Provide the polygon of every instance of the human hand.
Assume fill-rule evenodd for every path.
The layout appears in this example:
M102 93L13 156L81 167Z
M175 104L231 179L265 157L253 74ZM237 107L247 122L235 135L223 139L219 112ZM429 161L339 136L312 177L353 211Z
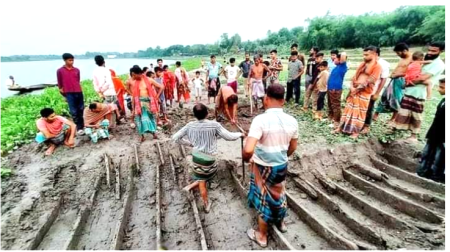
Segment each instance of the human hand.
M373 101L377 101L379 97L379 94L375 94L374 95L373 94L371 98Z

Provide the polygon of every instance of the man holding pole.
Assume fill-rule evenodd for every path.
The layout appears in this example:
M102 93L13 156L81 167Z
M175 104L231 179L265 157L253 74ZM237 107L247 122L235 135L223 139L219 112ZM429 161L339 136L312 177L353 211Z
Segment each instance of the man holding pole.
M268 227L269 223L275 224L281 232L286 232L287 228L284 222L287 210L287 205L285 189L285 182L287 174L288 160L288 156L292 155L297 148L298 136L298 124L295 118L283 112L284 99L285 91L283 86L279 84L271 84L267 89L267 93L264 97L263 102L265 109L265 113L259 115L253 119L245 145L243 152L243 160L250 163L250 186L248 194L248 202L250 207L254 207L258 213L258 230L250 229L247 232L248 237L262 247L267 247L267 241Z
M199 186L200 194L203 200L205 213L208 213L211 208L211 202L208 202L206 182L212 179L215 175L217 171L216 155L217 153L217 139L222 138L228 141L233 141L245 136L245 133L234 133L227 130L215 121L206 120L208 113L207 107L203 104L199 103L193 107L193 113L197 120L189 123L171 137L175 142L193 147L192 158L192 167L191 172L194 182L184 188L183 191L189 191Z

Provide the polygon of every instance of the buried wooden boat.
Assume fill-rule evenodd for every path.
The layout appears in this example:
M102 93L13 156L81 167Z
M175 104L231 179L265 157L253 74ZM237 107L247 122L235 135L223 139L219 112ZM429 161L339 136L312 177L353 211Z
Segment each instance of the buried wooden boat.
M32 92L32 91L44 89L48 87L52 87L57 86L57 83L55 82L53 83L47 83L39 84L28 86L21 86L15 85L17 86L12 86L8 87L8 90L13 91L18 91L19 93L23 93Z

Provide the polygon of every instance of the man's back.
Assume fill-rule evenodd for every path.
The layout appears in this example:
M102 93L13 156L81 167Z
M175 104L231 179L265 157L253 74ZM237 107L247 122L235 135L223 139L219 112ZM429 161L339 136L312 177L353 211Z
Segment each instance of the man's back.
M298 123L295 118L283 112L282 108L272 108L254 118L248 136L258 139L253 158L255 163L266 166L275 166L287 163L287 151L291 140L298 138Z
M223 128L218 122L205 119L189 123L173 136L172 139L178 142L192 145L194 148L194 150L208 154L217 154L217 139L222 138L229 141L238 139L243 134L230 132ZM185 136L188 142L183 142L182 140Z

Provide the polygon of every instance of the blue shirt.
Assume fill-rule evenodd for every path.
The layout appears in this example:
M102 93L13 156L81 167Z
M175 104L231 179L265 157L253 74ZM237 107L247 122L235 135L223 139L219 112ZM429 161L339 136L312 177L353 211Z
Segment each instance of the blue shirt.
M343 86L343 83L345 75L348 69L347 64L345 61L344 63L338 64L332 71L329 77L328 82L328 90L342 90Z
M334 62L331 58L327 60L329 72L331 73L332 71L336 66L334 63Z
M207 66L207 70L209 71L209 77L210 79L215 78L217 78L219 73L219 71L222 66L219 62L217 62L213 65L209 62Z

